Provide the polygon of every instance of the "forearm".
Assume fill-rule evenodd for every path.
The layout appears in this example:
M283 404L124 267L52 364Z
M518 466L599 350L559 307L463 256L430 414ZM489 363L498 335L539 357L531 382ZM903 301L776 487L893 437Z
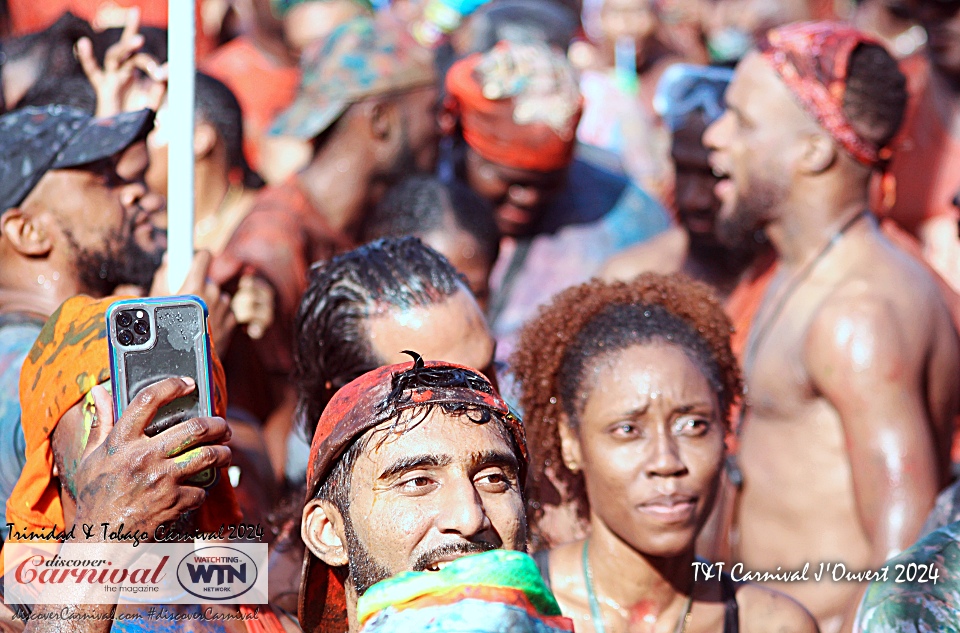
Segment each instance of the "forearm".
M111 630L117 606L115 601L111 604L86 604L95 600L102 601L103 592L99 586L91 583L77 583L73 585L60 584L52 586L46 585L37 602L56 600L58 604L37 604L27 622L25 633L106 633ZM82 544L67 542L60 550L60 556L66 558L106 558L106 542L92 540ZM103 552L98 552L98 547L104 547ZM77 525L83 525L78 517ZM75 549L76 555L69 553Z

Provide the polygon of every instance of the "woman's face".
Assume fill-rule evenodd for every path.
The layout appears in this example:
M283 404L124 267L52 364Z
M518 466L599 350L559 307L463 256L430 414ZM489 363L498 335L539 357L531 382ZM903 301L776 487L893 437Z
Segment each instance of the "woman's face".
M565 461L577 463L583 472L592 515L637 551L651 556L670 557L690 551L713 506L725 453L723 421L717 397L701 369L678 346L653 342L625 349L600 358L586 372L583 383L586 396L578 430L563 434Z

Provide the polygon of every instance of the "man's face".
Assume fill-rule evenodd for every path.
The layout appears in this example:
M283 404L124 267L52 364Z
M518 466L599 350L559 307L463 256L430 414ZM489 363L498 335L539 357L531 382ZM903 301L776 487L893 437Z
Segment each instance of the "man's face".
M696 114L690 116L680 128L673 134L671 153L675 168L675 204L679 222L688 232L696 244L716 244L716 216L721 204L715 195L714 189L719 179L714 175L708 160L709 152L702 144L702 136L706 126L702 115Z
M493 366L495 347L495 342L484 317L471 293L465 287L439 303L424 307L416 307L404 310L391 306L366 321L365 327L374 354L384 365L405 362L409 357L401 352L408 349L415 350L427 360L441 360L462 365L476 369L485 375L496 385Z
M414 172L432 173L436 166L440 135L438 120L438 92L435 87L429 86L404 93L398 97L398 103L403 117L404 137L406 146L401 153L400 159L405 164L397 164L404 174Z
M927 52L934 67L943 74L955 79L960 79L960 1L910 0L909 7L914 16L927 32Z
M148 288L166 248L166 215L163 197L149 191L144 182L148 161L147 145L141 140L113 158L82 167L48 172L24 203L25 208L37 203L51 212L69 249L83 291L96 296L108 295L119 284L131 284Z
M468 146L465 165L467 185L494 205L495 220L502 236L527 236L534 231L546 208L565 183L566 169L545 173L502 166L485 159Z
M466 278L468 286L482 311L486 311L490 293L489 278L494 262L490 260L474 236L450 223L451 226L421 236L423 243L440 253Z
M404 571L438 571L446 563L465 555L495 549L525 550L526 524L517 457L500 428L495 423L477 424L462 416L448 414L436 407L416 426L409 425L412 415L404 414L399 431L388 428L372 431L366 447L358 457L352 472L348 513L349 533L342 536L348 547L351 574L358 597L374 583Z
M797 116L804 116L786 87L769 64L756 53L750 53L737 67L734 77L726 93L727 111L705 131L703 142L710 149L709 162L719 180L714 189L721 205L717 220L717 234L721 241L731 247L740 245L768 222L789 191L791 174L789 162L798 144Z

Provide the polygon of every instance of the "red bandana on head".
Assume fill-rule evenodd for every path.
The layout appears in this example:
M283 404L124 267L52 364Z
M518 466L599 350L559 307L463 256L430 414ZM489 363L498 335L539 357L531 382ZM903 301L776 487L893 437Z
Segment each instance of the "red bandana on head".
M850 57L853 51L862 44L881 44L854 28L835 22L802 22L771 30L759 44L760 53L772 66L808 112L855 158L864 165L876 167L890 158L890 149L877 146L857 133L843 112L843 108Z

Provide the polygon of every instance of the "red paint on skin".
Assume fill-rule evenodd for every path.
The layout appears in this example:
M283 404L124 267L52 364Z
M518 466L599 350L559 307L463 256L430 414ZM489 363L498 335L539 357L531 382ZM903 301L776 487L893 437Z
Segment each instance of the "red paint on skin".
M657 617L655 605L649 601L641 601L629 609L628 630L633 631L639 631L640 629L635 627L646 625L648 629L652 629Z

